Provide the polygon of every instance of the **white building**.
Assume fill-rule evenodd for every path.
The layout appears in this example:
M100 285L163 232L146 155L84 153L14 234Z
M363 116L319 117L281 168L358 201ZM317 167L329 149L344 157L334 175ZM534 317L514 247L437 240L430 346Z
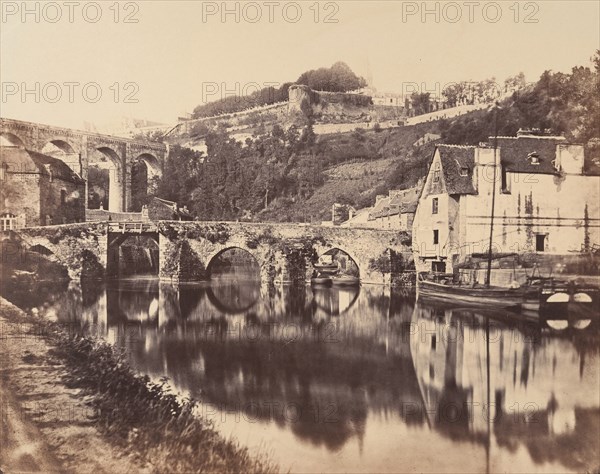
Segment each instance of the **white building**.
M488 252L492 206L492 191L495 187L495 199L493 227L493 253L503 253L569 255L598 246L600 242L600 174L593 163L584 163L584 146L567 143L564 137L536 135L528 132L520 132L517 137L498 137L496 154L492 146L482 145L478 147L441 145L436 148L419 201L413 225L413 250L418 271L453 272L457 265L473 254Z

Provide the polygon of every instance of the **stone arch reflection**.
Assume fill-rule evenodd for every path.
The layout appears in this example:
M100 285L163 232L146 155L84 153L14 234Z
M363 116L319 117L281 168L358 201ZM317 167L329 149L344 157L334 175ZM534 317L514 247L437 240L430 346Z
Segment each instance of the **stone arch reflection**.
M313 299L316 309L324 312L330 316L338 316L347 312L357 301L360 291L360 287L312 287Z
M222 313L233 315L238 314L242 314L249 310L255 306L260 296L260 281L247 281L245 282L237 282L229 284L224 282L218 285L212 285L206 289L206 295L213 306Z
M225 314L240 314L252 308L260 298L260 266L256 258L248 251L239 247L229 247L217 253L208 263L207 271L211 279L211 284L206 293L209 300L214 307Z

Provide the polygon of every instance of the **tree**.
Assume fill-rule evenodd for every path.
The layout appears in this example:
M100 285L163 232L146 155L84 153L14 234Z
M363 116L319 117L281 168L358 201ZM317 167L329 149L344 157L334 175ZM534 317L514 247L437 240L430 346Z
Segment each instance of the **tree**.
M411 96L412 106L415 111L416 115L424 114L429 112L430 104L430 93L422 93L414 92Z

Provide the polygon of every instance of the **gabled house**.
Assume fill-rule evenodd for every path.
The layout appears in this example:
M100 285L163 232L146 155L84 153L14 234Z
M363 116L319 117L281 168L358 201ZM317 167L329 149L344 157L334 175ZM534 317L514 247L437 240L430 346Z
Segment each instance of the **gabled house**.
M412 230L412 225L418 201L421 182L417 186L404 190L390 190L388 196L382 195L377 195L375 205L369 210L368 221L369 227L380 229L408 231Z
M487 252L489 247L493 188L495 195L492 250L494 254L525 253L560 255L570 255L600 244L600 175L585 163L584 146L568 144L564 137L540 135L521 130L517 137L498 137L496 154L493 147L494 139L477 147L473 146L440 145L436 147L419 201L413 225L413 250L418 271L452 272L470 256Z

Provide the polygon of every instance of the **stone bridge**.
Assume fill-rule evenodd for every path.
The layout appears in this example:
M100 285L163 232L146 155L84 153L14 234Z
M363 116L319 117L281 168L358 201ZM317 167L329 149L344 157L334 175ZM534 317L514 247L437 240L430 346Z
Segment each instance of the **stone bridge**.
M313 265L322 254L334 249L344 251L358 267L362 283L390 284L405 262L412 261L409 234L395 231L283 224L217 222L188 222L160 221L155 223L118 223L102 222L19 229L3 234L3 253L16 251L16 245L20 245L23 250L43 248L45 253L66 266L72 279L115 277L118 272L119 247L128 237L143 235L157 241L159 250L159 274L161 279L176 282L201 281L210 279L211 262L225 250L235 248L244 249L259 263L262 283L278 281L304 282L312 275Z
M90 165L109 170L109 201L108 206L110 211L118 212L130 210L132 204L131 193L132 169L138 165L144 164L147 171L147 185L153 176L160 175L168 152L166 144L148 142L34 123L4 118L0 118L0 136L12 145L21 146L30 150L51 155L62 160L74 171L87 181Z

